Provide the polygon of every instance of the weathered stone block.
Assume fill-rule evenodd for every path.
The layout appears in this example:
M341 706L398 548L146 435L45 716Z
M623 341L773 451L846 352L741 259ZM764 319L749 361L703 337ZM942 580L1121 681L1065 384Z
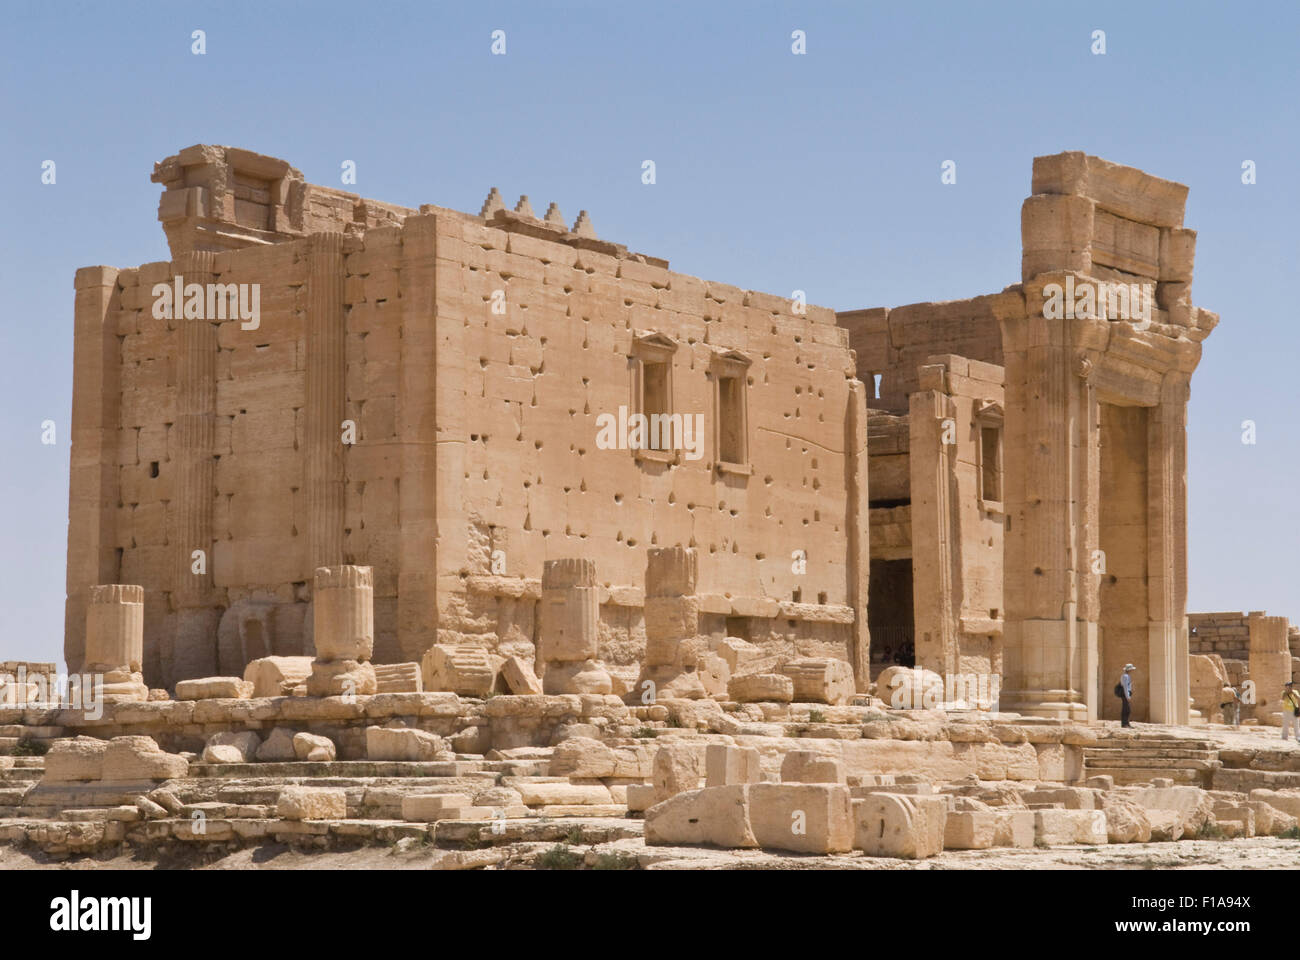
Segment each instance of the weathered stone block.
M760 847L818 854L846 852L852 849L854 834L848 787L825 784L781 784L759 783L749 786L750 820L755 838Z
M299 786L286 786L281 792L277 800L276 815L284 820L334 820L345 819L347 815L346 794L342 788L318 788Z
M948 799L940 796L909 796L885 793L876 793L853 801L855 829L854 845L860 848L869 856L884 856L911 859L922 859L942 853L948 813Z
M751 827L748 812L748 784L736 784L685 791L652 806L645 813L645 841L647 845L707 844L729 848L752 848L758 845Z

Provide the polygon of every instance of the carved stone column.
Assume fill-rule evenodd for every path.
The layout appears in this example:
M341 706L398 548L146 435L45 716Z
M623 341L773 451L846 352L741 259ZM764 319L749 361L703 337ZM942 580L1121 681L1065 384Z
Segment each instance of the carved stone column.
M142 678L144 608L144 590L140 585L107 584L91 586L87 596L85 659L81 673L103 675L102 699L106 702L129 701L144 701L148 699L148 690Z
M368 695L378 691L374 668L369 661L373 653L374 636L372 568L366 566L343 565L316 568L314 582L314 637L316 656L306 685L309 696Z
M593 561L582 559L547 560L543 568L541 609L539 623L539 658L543 664L543 689L546 694L588 693L608 694L612 689L612 678L596 662L598 655L599 594Z

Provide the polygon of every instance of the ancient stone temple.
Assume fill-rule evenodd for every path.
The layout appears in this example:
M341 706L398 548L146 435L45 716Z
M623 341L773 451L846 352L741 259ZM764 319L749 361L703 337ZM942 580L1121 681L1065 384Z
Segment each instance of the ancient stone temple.
M477 216L433 206L397 207L307 183L287 162L237 149L195 145L155 165L171 259L134 268L88 267L76 273L75 381L65 657L75 667L87 661L87 605L102 584L143 588L142 677L151 688L214 675L241 677L250 661L284 657L286 690L310 673L309 693L369 692L381 678L489 692L504 675L519 689L638 697L647 682L678 698L780 699L847 684L863 696L887 664L1001 678L1002 709L1076 721L1111 715L1118 703L1105 695L1125 662L1137 664L1137 718L1187 720L1185 420L1190 377L1216 316L1190 305L1194 233L1182 227L1185 187L1074 152L1036 159L1023 215L1022 282L974 300L841 312L673 272L666 261L598 238L585 210L569 227L554 203L539 217L525 195L511 210L494 188ZM350 606L346 630L320 610L322 588L340 608L364 590L372 622Z
M1001 708L1026 714L1086 719L1118 717L1119 701L1108 693L1127 662L1136 665L1134 715L1143 721L1188 722L1186 592L1186 411L1190 379L1217 316L1190 303L1195 232L1182 227L1186 187L1075 152L1035 159L1032 190L1022 209L1022 282L971 300L839 313L839 323L850 330L860 378L870 385L871 561L870 617L875 655L907 648L906 660L941 674L989 671L1002 675Z
M828 309L675 273L665 261L598 239L585 211L569 228L554 204L539 218L525 196L510 210L494 189L478 216L435 207L402 208L309 184L286 162L228 147L193 146L156 165L153 179L164 186L159 211L172 259L128 269L90 267L77 272L73 464L70 514L66 657L81 664L87 591L95 584L128 583L144 587L144 673L151 687L214 674L240 676L252 659L312 655L316 568L358 564L372 570L375 664L418 661L435 645L476 646L545 673L548 661L576 675L589 659L619 693L641 674L648 549L681 546L698 554L698 630L718 642L729 636L791 655L831 656L853 664L865 685L867 560L865 391L856 379L847 334ZM547 563L579 560L592 614L582 658L548 660L542 641Z

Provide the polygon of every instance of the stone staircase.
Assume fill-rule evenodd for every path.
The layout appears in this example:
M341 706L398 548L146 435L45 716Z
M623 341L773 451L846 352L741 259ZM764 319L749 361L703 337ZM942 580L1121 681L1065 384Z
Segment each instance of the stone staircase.
M0 757L23 753L23 742L37 745L43 751L56 739L67 736L62 726L39 726L19 724L0 724Z
M1177 783L1210 788L1215 771L1221 766L1216 746L1212 741L1149 733L1136 733L1131 736L1112 736L1101 739L1093 746L1085 747L1083 751L1084 777L1105 775L1113 777L1116 785L1142 783L1161 778Z

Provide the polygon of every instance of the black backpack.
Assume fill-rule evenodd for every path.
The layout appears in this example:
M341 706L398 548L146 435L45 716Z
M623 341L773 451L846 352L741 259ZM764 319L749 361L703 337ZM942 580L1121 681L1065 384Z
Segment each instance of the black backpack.
M1124 698L1124 692L1122 683L1117 682L1114 688L1114 694L1118 697L1122 699Z

